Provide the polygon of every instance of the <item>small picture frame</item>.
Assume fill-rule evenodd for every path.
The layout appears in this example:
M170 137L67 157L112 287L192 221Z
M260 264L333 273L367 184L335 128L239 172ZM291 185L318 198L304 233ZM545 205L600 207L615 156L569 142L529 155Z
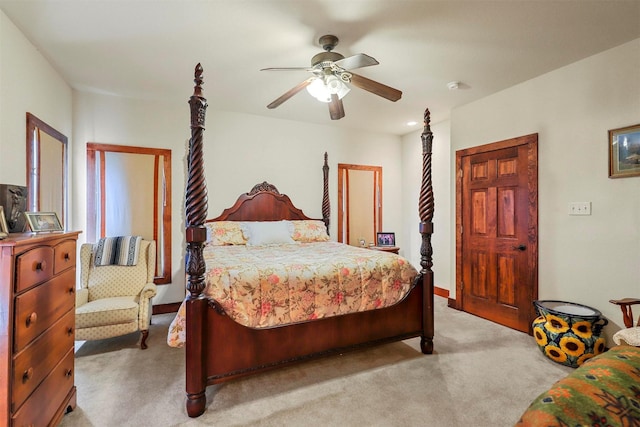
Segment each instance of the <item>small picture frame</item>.
M55 212L24 212L25 216L30 227L33 232L46 232L63 231L63 228Z
M640 176L640 124L612 130L608 130L609 140L609 178L616 178Z
M4 238L8 237L9 230L4 211L4 207L0 204L0 239L4 239Z
M384 247L394 247L395 245L395 233L391 232L377 232L377 246Z

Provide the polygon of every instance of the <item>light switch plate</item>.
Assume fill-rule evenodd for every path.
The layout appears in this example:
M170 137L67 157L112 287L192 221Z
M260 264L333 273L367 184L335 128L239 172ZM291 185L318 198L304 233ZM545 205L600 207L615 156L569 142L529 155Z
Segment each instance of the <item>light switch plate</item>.
M591 202L571 202L569 205L569 215L591 215Z

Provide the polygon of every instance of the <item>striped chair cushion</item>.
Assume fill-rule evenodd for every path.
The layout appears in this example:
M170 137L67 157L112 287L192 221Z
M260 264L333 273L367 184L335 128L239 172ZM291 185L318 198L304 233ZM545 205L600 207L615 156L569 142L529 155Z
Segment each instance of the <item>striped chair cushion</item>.
M137 264L139 250L142 236L118 236L116 237L109 237L101 238L98 242L94 258L95 266L118 265L129 266L133 266Z

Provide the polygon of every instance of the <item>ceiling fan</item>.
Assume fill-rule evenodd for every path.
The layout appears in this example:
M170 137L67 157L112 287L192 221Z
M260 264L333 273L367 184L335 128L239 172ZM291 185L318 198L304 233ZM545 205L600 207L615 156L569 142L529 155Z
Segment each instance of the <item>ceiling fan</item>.
M354 73L350 70L379 64L377 60L372 57L362 53L347 57L333 51L339 40L335 35L325 35L319 38L319 43L325 51L312 56L310 67L265 68L260 71L281 71L302 70L310 72L314 75L289 90L268 105L267 108L274 109L305 88L320 101L328 103L331 120L337 120L345 116L342 99L350 89L346 83L350 83L354 86L395 102L401 98L403 92Z

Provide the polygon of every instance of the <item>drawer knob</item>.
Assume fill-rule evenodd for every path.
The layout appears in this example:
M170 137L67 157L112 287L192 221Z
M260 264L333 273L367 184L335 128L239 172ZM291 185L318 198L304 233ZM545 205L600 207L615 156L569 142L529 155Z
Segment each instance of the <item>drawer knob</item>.
M22 382L25 383L30 380L33 376L33 368L30 367L30 368L24 371L22 378Z
M73 335L74 331L72 327L70 327L67 329L67 333L69 336Z
M36 323L38 317L36 312L32 312L27 318L25 323L26 325L26 327L30 327L32 325Z
M67 369L65 372L65 377L69 378L70 377L71 377L73 373L71 369Z
M69 261L70 258L70 254L68 253L64 253L63 258L65 261Z
M46 261L42 260L44 261L37 262L35 265L35 270L38 271L44 271L46 268Z
M76 293L75 292L75 288L74 287L70 287L69 289L69 293L72 294Z

